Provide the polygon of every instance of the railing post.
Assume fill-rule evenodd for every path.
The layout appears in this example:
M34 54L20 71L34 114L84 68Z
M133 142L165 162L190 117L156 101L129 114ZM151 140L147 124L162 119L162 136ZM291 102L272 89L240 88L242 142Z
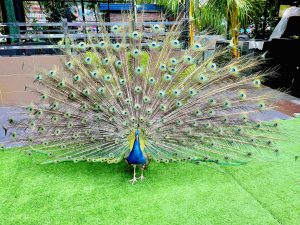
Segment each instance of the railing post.
M62 24L64 35L64 41L63 41L65 45L65 48L68 53L71 53L70 40L69 38L68 23L66 18L63 18L62 20Z
M183 26L184 31L183 34L184 44L184 48L188 48L189 47L190 39L189 34L190 36L190 23L189 19L190 15L190 0L185 0L184 10L184 14L185 20L183 24L184 28Z
M11 24L9 25L8 27L8 31L9 35L20 35L20 31L18 26L15 24L16 22L15 12L14 8L14 4L12 0L4 0L1 6L4 6L4 21ZM11 38L7 38L8 43L15 42L20 42L20 38L13 37ZM13 24L14 22L14 25L11 25Z
M132 17L133 15L132 26L133 28L131 29L135 30L136 29L137 17L137 11L136 4L136 0L132 0Z

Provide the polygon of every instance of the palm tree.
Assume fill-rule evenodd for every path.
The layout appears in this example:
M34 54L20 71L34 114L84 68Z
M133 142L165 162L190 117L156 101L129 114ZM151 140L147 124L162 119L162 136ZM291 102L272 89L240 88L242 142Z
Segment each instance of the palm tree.
M206 4L199 4L199 10L195 10L197 20L199 24L197 24L199 28L201 22L201 28L211 28L215 30L219 33L226 33L232 37L233 47L233 57L239 57L238 45L238 41L239 33L241 27L247 27L252 18L256 17L263 14L265 3L266 0L207 0Z
M233 45L233 57L239 57L238 44L239 31L241 27L245 27L248 25L252 18L262 15L264 8L266 0L190 0L193 5L194 3L194 10L193 21L198 29L199 30L207 29L213 30L217 33L225 34L226 33L232 37ZM158 0L154 1L148 0L141 0L137 2L145 3L149 3L154 2L165 7L169 11L175 14L180 11L180 5L184 4L186 0L169 1L171 0Z

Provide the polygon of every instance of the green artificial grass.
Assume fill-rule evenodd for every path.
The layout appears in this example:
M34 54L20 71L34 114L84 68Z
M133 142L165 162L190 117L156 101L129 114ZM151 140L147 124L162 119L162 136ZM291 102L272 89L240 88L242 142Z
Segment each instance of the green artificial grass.
M66 163L41 165L39 163L43 156L36 155L29 157L17 151L6 151L0 152L0 225L35 224L119 224L221 224L253 224L257 225L278 224L296 225L300 223L300 158L295 162L295 156L300 154L300 119L279 121L279 129L290 130L292 135L289 142L279 142L280 153L277 159L265 162L260 161L252 162L242 166L224 166L203 163L199 165L188 163L160 164L152 162L149 168L145 173L146 179L132 186L128 181L132 176L130 168L125 164L78 163Z

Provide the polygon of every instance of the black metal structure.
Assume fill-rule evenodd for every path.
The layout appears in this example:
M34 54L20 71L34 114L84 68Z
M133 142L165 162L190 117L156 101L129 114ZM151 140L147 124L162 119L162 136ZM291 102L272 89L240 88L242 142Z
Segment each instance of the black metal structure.
M300 51L300 16L296 17L290 17L288 20L287 26L284 32L280 38L275 38L270 41L272 42L266 42L266 47L264 47L264 51L268 51L267 57L271 59L268 66L272 67L275 66L280 66L278 70L278 76L271 79L265 82L266 85L275 88L281 88L290 91L291 94L297 97L300 97L300 61L298 56Z

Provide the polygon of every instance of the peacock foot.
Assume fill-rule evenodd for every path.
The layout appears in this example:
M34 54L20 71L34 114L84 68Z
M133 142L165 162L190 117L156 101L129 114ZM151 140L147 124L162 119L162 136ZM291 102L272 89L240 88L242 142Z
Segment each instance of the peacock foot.
M145 178L142 174L141 176L136 179L140 179L141 181L145 179Z
M132 177L134 178L128 181L133 183L131 184L133 185L136 181L137 183L137 178L136 177Z

